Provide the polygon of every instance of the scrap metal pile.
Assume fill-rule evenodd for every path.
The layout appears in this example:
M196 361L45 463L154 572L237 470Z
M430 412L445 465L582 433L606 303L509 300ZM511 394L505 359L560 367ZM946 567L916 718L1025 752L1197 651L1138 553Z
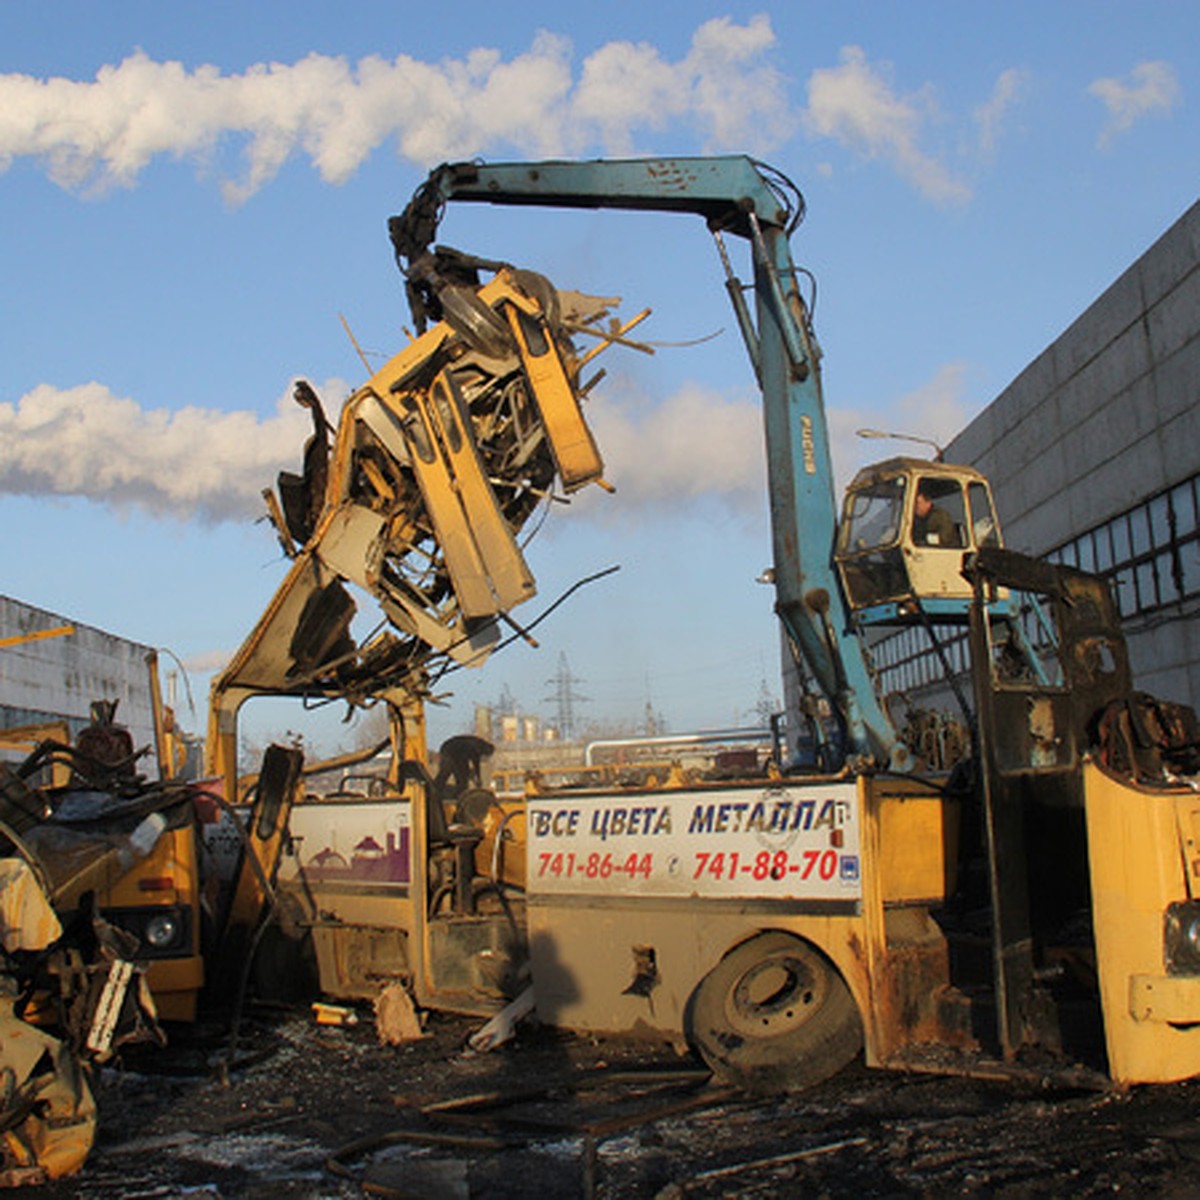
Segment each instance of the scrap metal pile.
M266 694L402 704L425 697L432 663L479 663L500 643L502 623L522 634L509 612L537 590L517 537L539 508L603 480L603 463L582 412L582 401L604 372L583 380L589 362L643 319L645 311L623 326L609 315L616 301L559 291L540 275L438 249L407 269L419 335L348 398L333 429L313 388L301 380L294 395L313 415L301 473L285 473L263 496L291 567L261 619L212 689L208 757L211 774L231 781L236 765L236 712L248 696ZM201 977L218 993L250 949L227 935L240 932L237 891L215 925L226 930L218 946L194 929L203 903L193 789L179 782L148 783L133 771L132 747L115 735L110 707L87 741L46 740L21 765L0 767L0 1187L78 1171L94 1139L96 1115L87 1073L129 1039L161 1039L154 998L164 1019L191 1019ZM168 1012L155 977L143 978L147 946L179 958L185 971ZM346 584L364 589L381 607L387 622L359 642L350 629L357 607ZM122 930L104 905L132 904L147 914L138 929ZM277 848L287 809L277 806L268 841ZM182 915L154 934L148 922L167 921L168 902ZM289 760L288 803L299 768ZM47 782L43 770L58 763L60 778ZM593 344L582 352L572 339L583 335Z
M539 507L603 480L603 462L583 414L582 402L603 372L584 380L586 366L608 345L621 341L646 312L622 326L609 313L617 301L560 291L540 275L442 249L422 254L405 269L420 334L347 399L333 436L312 387L301 381L295 398L312 412L314 424L301 473L280 475L278 496L265 492L274 525L293 566L259 623L214 687L214 709L229 714L252 693L339 697L359 704L378 696L399 700L422 694L428 662L478 664L500 643L503 624L520 633L509 613L537 590L517 537ZM375 597L389 626L357 643L350 631L356 609L347 580ZM581 334L594 343L583 353L574 342Z
M162 1041L155 1005L137 958L142 938L106 920L96 908L96 896L149 854L171 828L193 820L185 786L148 784L133 772L133 759L112 736L121 729L103 720L86 729L75 747L48 738L16 768L0 761L0 1187L33 1183L75 1172L84 1162L95 1136L96 1109L87 1077L93 1064L105 1062L121 1045L134 1041ZM40 774L56 765L69 766L69 780L61 786L36 786Z

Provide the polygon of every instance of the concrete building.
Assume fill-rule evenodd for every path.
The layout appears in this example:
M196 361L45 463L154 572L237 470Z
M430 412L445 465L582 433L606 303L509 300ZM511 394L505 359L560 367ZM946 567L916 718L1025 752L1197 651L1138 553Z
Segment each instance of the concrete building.
M118 700L115 720L129 729L136 749L151 746L151 753L139 760L138 771L149 778L158 778L149 660L153 649L7 597L0 597L0 640L19 639L0 647L0 730L66 719L72 738L88 723L93 700ZM70 632L38 637L68 625Z
M991 479L1006 542L1011 548L1112 576L1116 584L1137 687L1163 698L1187 703L1200 711L1200 409L1200 205L1199 201L1008 386L946 449L946 460L974 465Z

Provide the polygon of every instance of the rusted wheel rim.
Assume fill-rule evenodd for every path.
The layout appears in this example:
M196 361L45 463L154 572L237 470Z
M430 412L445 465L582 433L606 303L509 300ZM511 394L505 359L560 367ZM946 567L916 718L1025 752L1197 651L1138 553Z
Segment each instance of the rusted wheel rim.
M743 1036L758 1038L777 1037L803 1024L821 1009L827 989L827 972L815 968L803 955L788 951L773 954L748 968L730 990L726 1006L726 1014L731 1026Z

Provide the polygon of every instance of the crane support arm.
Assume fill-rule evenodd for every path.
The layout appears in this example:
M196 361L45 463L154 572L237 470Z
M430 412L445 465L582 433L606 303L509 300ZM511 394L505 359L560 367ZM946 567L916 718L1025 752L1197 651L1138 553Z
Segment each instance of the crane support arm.
M557 161L501 164L460 163L443 165L433 172L427 184L441 200L480 201L517 205L687 212L703 216L712 227L748 234L748 214L752 212L761 223L784 227L801 219L803 211L794 209L795 197L788 197L770 171L744 156L657 159L601 160L586 162Z
M472 201L506 205L695 213L704 219L717 242L726 274L726 286L762 394L773 539L776 607L791 642L845 727L847 753L895 765L902 745L878 698L866 657L834 568L833 553L838 515L820 375L820 353L787 241L804 214L803 198L784 176L744 155L653 159L445 164L432 172L403 213L388 223L397 260L420 304L437 295L456 265L451 251L430 251L447 201ZM724 235L746 239L752 249L754 305L751 312L725 252Z

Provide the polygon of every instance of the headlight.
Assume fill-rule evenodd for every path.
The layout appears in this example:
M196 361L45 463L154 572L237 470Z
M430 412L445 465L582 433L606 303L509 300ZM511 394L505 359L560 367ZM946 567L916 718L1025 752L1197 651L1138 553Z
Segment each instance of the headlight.
M1200 902L1189 901L1171 905L1167 910L1165 924L1165 951L1166 967L1169 974L1191 974L1200 973Z
M172 946L178 938L180 930L180 926L176 916L168 911L150 918L145 925L144 938L147 944L156 950L164 950Z
M118 908L104 910L102 915L114 925L134 935L139 943L134 957L138 959L156 959L177 957L191 954L192 928L192 912L184 906L156 906L140 908Z

